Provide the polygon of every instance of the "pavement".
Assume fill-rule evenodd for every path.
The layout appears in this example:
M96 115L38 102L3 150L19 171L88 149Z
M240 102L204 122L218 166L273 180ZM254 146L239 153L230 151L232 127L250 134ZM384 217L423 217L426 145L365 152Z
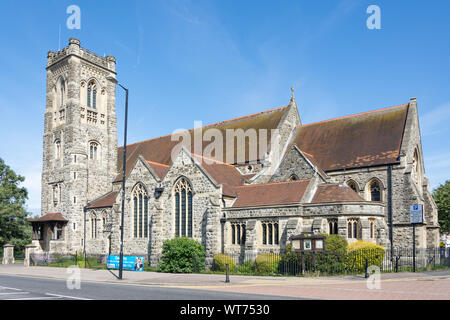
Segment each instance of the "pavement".
M368 281L362 276L316 277L279 277L241 276L231 275L229 284L225 282L225 275L209 274L171 274L152 272L134 272L124 271L122 280L117 279L117 270L102 270L79 269L82 283L96 283L137 286L144 286L198 290L214 293L229 293L253 295L267 295L298 299L304 299L374 300L450 300L450 270L413 273L407 272L382 274L373 276ZM0 275L31 278L67 280L71 274L69 269L49 267L24 267L20 265L0 265Z

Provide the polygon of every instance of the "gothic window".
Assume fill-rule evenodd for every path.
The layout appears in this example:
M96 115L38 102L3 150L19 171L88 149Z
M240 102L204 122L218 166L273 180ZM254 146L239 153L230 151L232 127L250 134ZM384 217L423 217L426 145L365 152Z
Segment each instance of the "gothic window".
M351 180L350 179L347 183L347 184L353 191L358 192L358 190L359 192L358 187L355 181Z
M333 219L331 221L330 219L328 223L329 225L329 234L338 234L338 225L337 220Z
M415 149L413 159L412 170L412 174L413 180L416 184L416 185L420 186L420 167L419 158L418 154L417 149Z
M90 219L91 229L91 239L96 239L97 237L97 220L95 215L93 214L92 214Z
M99 144L96 142L94 141L89 143L89 158L92 160L97 160L97 157L99 149Z
M63 79L61 77L60 82L60 90L59 95L60 101L60 107L61 109L64 105L65 99L65 83Z
M262 222L262 243L266 245L266 244L271 245L278 245L279 243L279 224L276 222Z
M146 190L142 184L138 184L133 191L132 195L133 199L133 203L134 223L133 222L134 236L136 238L148 238L148 214L149 216L148 207L148 202L149 198Z
M376 238L375 237L375 220L369 220L369 224L370 228L369 237L372 239Z
M60 159L61 157L61 142L59 139L54 142L55 146L55 159Z
M358 220L354 219L350 219L348 222L348 238L351 239L357 239L359 236L359 229Z
M52 188L53 198L53 203L55 207L60 201L61 193L61 188L59 184L54 184Z
M96 85L94 81L90 81L87 88L87 106L96 109L97 101L97 89Z
M231 224L231 243L234 244L243 245L245 244L246 232L246 227L245 223L238 223L236 222Z
M175 196L175 236L193 237L193 231L192 227L193 221L193 193L192 188L189 182L184 178L180 178L176 183L174 188Z
M377 201L377 202L381 201L381 191L380 184L377 180L373 180L369 185L370 199L372 201Z

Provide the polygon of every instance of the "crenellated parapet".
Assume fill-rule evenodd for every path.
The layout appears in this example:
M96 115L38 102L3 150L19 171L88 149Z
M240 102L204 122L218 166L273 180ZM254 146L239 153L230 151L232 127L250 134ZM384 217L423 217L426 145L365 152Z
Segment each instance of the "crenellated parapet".
M56 52L52 51L49 51L47 57L47 68L55 64L72 55L78 56L79 57L98 66L100 66L110 71L115 72L116 61L114 56L110 56L110 55L102 57L88 50L81 47L80 40L74 38L70 38L68 46Z

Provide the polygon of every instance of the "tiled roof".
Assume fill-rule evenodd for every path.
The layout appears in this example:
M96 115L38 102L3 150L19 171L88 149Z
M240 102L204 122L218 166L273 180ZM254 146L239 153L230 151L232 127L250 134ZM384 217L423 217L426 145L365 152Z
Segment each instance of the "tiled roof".
M112 191L108 193L90 203L87 207L88 209L99 208L108 207L112 207L116 200L116 199L118 192L116 191Z
M249 129L255 129L257 134L257 142L260 143L259 134L261 129L266 129L268 134L267 143L267 149L270 147L271 129L276 129L288 106L270 110L209 125L202 127L203 133L208 129L216 129L220 131L225 138L226 136L226 129L242 129L245 131ZM126 175L128 175L140 154L146 160L165 165L171 165L171 153L174 147L181 143L178 141L171 141L172 134L133 144L127 145L127 162ZM123 151L123 146L118 148L118 170L122 171ZM248 152L248 139L246 139L245 152L245 161L260 160L258 159L250 159ZM192 144L190 152L195 152L193 148L194 136L194 129L190 129L189 133L191 137ZM236 143L234 149L234 158L233 163L237 162L238 151ZM115 182L121 181L123 175L117 175ZM212 142L203 142L203 150ZM223 154L225 158L225 154L226 143L223 143L224 150ZM225 162L227 159L223 159Z
M365 201L360 196L349 187L345 185L329 184L323 184L318 186L316 191L311 202L312 203L327 203L342 202Z
M237 198L232 207L235 208L260 206L281 205L296 204L300 203L303 196L310 182L310 178L305 180L301 180L282 182L249 185L239 186L235 188L237 196Z
M68 222L68 220L64 218L62 214L60 213L47 213L45 215L35 219L31 219L28 221L33 222L51 222L55 221L60 222Z
M146 162L147 162L157 175L160 179L161 178L165 175L169 168L169 165L167 165L147 160Z
M294 143L304 152L313 156L320 168L327 172L330 171L361 167L398 163L399 154L408 110L408 104L334 119L305 125L298 127Z

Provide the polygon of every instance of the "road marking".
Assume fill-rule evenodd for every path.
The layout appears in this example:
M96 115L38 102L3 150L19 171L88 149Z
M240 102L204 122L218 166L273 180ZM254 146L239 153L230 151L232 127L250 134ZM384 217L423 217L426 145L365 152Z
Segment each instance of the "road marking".
M44 293L47 295L56 297L65 298L73 299L82 300L90 300L92 299L78 297L70 296L61 295L48 293Z
M43 300L54 299L58 299L58 297L32 297L28 298L21 298L5 299L6 300Z
M13 288L8 287L0 286L0 289L4 290L5 289L10 290L21 291L21 289Z
M29 294L29 292L14 292L12 293L0 293L0 295L12 295L25 294Z

